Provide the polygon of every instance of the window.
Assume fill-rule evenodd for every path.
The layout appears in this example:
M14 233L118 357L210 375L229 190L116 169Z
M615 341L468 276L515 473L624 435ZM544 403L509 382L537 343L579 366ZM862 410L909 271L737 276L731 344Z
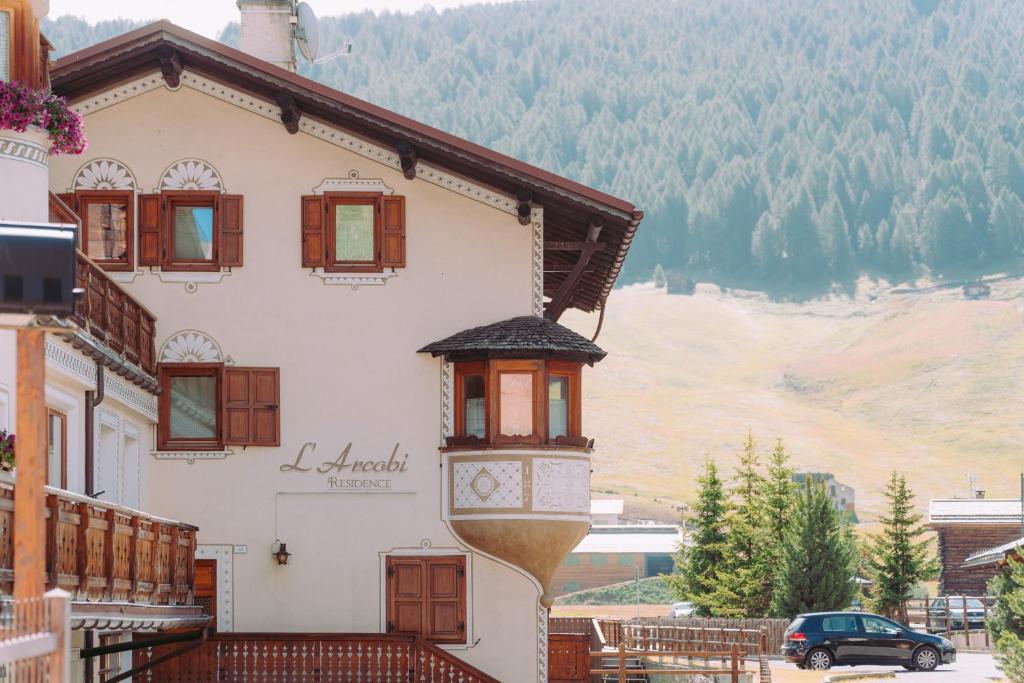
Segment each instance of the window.
M139 196L139 264L145 266L158 266L167 271L216 271L224 267L242 266L243 242L243 198L239 195L228 195L215 192L165 191L160 194Z
M595 567L602 566L606 566L608 563L608 559L607 555L601 554L590 554L590 564Z
M406 266L405 227L405 199L401 196L355 193L327 193L323 195L307 195L302 198L301 213L302 239L302 267L323 267L326 272L382 272L386 268L397 268Z
M194 364L163 364L160 368L162 394L160 404L159 448L167 450L218 450L227 445L256 446L276 446L280 445L279 384L279 368L259 368L227 367L218 363L198 363Z
M566 556L563 562L563 566L579 566L580 562L579 555L571 553Z
M883 634L892 634L899 630L897 626L891 622L877 617L861 616L864 631L868 633Z
M0 8L0 81L10 81L11 65L13 58L13 9Z
M386 629L388 633L416 634L434 643L466 643L466 559L463 555L431 557L407 556L391 556L387 558L387 600Z
M632 553L619 553L617 557L618 561L618 565L624 567L631 567L636 566L636 562L635 557Z
M135 196L133 191L104 191L80 190L74 193L58 194L59 199L73 212L80 223L79 248L101 267L109 271L128 271L134 267L134 208Z
M109 653L101 656L99 663L99 676L101 682L110 680L116 677L121 671L121 661L122 653ZM102 647L121 644L121 633L105 633L100 635L98 644Z
M833 616L827 616L822 618L822 630L826 632L854 632L858 631L856 619L853 615L835 615Z
M67 415L49 408L48 412L47 443L47 484L58 488L67 489Z
M582 364L562 361L516 360L473 361L455 363L455 435L448 439L448 446L469 446L487 443L497 445L554 443L559 445L586 446L588 441L581 433L580 377Z
M563 592L566 593L572 593L581 590L581 585L580 581L567 581L564 583Z

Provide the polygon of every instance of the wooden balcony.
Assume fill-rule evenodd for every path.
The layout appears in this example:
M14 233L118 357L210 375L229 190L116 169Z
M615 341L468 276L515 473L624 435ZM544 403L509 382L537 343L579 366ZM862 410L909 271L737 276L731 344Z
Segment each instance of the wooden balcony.
M76 304L76 312L71 318L95 340L100 342L116 354L140 368L151 376L156 374L155 333L156 317L127 293L84 253L77 251L77 285L84 293Z
M73 623L117 620L123 626L151 623L147 628L159 628L164 624L193 624L207 621L198 607L193 607L194 563L197 527L58 489L46 487L46 577L48 589L60 588L71 593ZM13 591L13 540L15 482L4 480L0 482L0 597L7 598Z

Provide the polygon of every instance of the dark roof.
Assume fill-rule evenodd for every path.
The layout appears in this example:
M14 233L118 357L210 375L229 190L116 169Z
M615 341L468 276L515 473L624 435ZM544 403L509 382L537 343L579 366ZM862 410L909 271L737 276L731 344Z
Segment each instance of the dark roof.
M569 305L588 312L600 307L612 288L643 214L631 203L457 137L333 89L165 21L159 21L58 59L51 70L52 90L73 102L160 67L159 55L172 49L186 70L203 74L274 104L280 95L292 96L302 116L336 125L387 147L395 148L401 143L413 144L417 158L515 197L520 192L530 192L533 204L545 208L545 242L577 242L585 240L590 223L601 224L602 249L595 253L576 284ZM576 252L545 248L544 293L552 298L576 261Z
M443 355L450 360L480 360L492 358L552 358L585 362L592 365L605 357L606 352L589 340L564 326L544 318L532 316L522 316L487 325L465 330L445 339L429 344L419 351L423 353L431 353L434 357Z

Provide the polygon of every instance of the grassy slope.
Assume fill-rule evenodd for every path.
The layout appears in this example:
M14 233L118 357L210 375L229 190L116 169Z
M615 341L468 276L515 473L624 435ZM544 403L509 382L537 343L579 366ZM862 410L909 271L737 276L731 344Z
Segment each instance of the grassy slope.
M598 440L593 485L595 492L626 495L628 514L660 507L662 517L670 517L668 501L693 501L696 474L706 453L731 472L736 450L749 427L766 452L777 435L784 438L798 468L830 471L855 489L862 521L876 518L882 502L881 491L891 468L906 472L923 510L929 498L967 493L967 473L975 473L990 497L1014 497L1018 490L1017 473L1024 465L1024 297L1024 282L996 283L991 301L964 301L959 289L901 296L864 286L856 299L841 298L804 303L773 303L758 294L722 294L716 287L701 285L695 297L670 296L648 284L629 287L613 293L599 342L609 353L608 359L585 373L585 432ZM592 334L595 318L572 311L562 321L586 335ZM867 292L879 295L872 304Z

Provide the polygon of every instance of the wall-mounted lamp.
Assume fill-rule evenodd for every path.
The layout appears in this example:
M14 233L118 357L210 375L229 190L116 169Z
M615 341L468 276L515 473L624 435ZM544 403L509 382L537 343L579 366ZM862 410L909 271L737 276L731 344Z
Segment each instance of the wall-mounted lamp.
M287 550L285 543L278 540L276 543L276 549L271 554L279 565L286 565L291 555Z

